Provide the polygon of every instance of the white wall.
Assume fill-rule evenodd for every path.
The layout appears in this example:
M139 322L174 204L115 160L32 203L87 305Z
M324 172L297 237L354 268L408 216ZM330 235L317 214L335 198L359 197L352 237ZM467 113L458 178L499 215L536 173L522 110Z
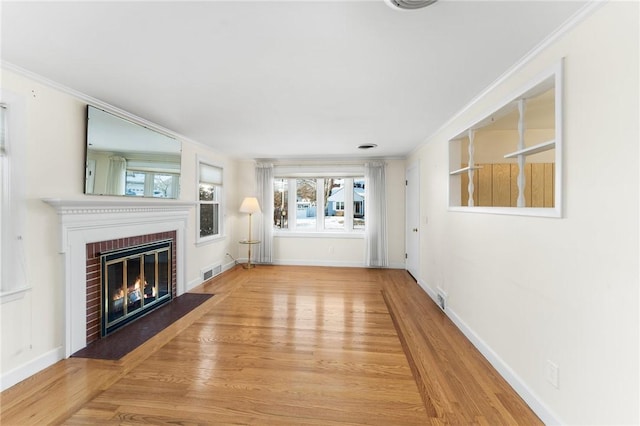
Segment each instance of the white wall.
M7 70L2 70L2 90L25 103L26 156L18 163L14 161L11 165L21 170L24 193L12 208L24 205L23 223L22 228L26 278L32 289L15 300L4 298L0 308L1 333L0 368L3 389L60 359L65 354L62 350L64 331L63 304L64 291L62 258L59 252L59 227L57 215L53 208L43 202L42 198L64 198L101 197L84 195L84 170L86 102L62 91ZM231 262L224 255L235 248L235 215L225 216L226 238L197 247L195 243L196 234L195 207L189 218L185 264L188 287L200 284L200 270L210 264ZM196 202L197 194L196 155L224 166L225 192L230 200L225 203L234 207L236 162L194 142L182 141L183 155L180 200Z
M448 293L448 312L511 381L545 421L572 424L639 424L639 346L638 153L638 94L638 2L610 2L600 8L513 73L426 141L407 162L421 160L421 217L430 217L422 237L419 281L429 292L440 286ZM564 217L559 219L452 212L447 212L448 140L494 108L539 73L565 57L564 166ZM555 388L544 379L548 359L559 366L559 388Z
M274 236L273 254L274 264L364 267L366 250L363 236L324 237L320 234L312 236L298 236L293 235ZM404 232L405 215L404 202L405 183L404 160L387 159L386 184L388 227L388 242L389 268L404 268L405 261L404 256L405 251ZM241 162L239 168L238 189L242 197L256 194L254 162ZM248 223L246 215L241 215L237 223L236 234L242 239L246 239L248 228ZM246 247L242 247L238 253L240 259L246 260L247 254Z

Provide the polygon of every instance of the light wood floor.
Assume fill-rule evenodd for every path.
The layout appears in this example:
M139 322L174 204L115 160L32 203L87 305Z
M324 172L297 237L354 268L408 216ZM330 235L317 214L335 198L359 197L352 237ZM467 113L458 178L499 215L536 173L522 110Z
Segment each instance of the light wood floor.
M405 271L346 268L259 266L254 270L233 269L193 291L216 293L214 297L120 361L106 361L75 358L64 360L1 394L1 425L52 424L249 424L298 425L365 424L394 425L457 424L512 424L533 425L541 422L408 275Z

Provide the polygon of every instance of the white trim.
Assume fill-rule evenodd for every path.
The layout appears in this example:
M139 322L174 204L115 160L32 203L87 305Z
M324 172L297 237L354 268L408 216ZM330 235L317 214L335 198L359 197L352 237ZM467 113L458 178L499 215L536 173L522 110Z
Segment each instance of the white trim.
M520 216L528 216L554 218L562 218L562 214L559 207L547 208L532 208L523 207L525 208L511 207L478 207L456 206L450 206L447 211L452 212L475 213Z
M64 359L64 351L63 347L58 347L30 361L3 374L0 379L0 391L3 391L28 378L61 360Z
M186 291L189 291L196 287L204 282L201 278L197 278L188 282L186 287Z
M26 293L32 290L32 287L24 287L22 288L14 289L1 293L0 294L0 304L2 304L10 302L21 299L25 296Z
M554 170L554 207L535 208L529 207L498 207L452 206L451 179L449 179L447 186L449 202L449 211L499 214L505 215L532 216L562 218L562 208L564 204L562 188L563 184L563 124L564 102L564 57L548 67L514 91L493 106L484 110L490 113L482 112L482 119L474 119L463 126L465 130L456 132L456 136L449 138L448 145L449 164L460 164L452 156L452 144L459 140L462 136L472 129L479 129L486 120L495 112L501 110L517 99L539 92L542 86L547 86L552 80L555 94L554 114L555 124L554 146L555 150ZM460 169L449 173L453 177ZM467 167L469 171L477 167Z
M275 265L298 266L312 266L335 267L345 267L362 268L366 268L365 262L338 261L332 260L328 261L318 260L295 260L281 259L279 260L274 260L272 264ZM242 262L246 262L246 259L237 259Z
M344 239L364 239L365 235L364 231L355 231L333 232L328 231L306 232L292 231L274 230L274 238L321 238Z
M67 357L86 346L86 244L96 242L162 232L176 231L176 294L181 296L186 290L186 233L189 213L195 203L191 202L164 200L152 200L109 199L104 197L67 200L55 199L43 199L43 201L52 206L59 215L60 229L60 253L62 254L65 288L64 292L65 314L64 356Z
M90 96L38 74L6 61L2 60L1 65L2 68L20 75L73 97L92 106L102 109L107 112L114 114L138 124L156 131L165 135L203 147L211 149L211 147L199 142L193 140L187 137L121 109L98 99Z
M472 344L506 381L544 423L548 425L556 425L565 424L543 401L511 367L471 328L456 314L454 310L447 306L444 312ZM417 283L429 296L437 306L437 293L424 281L418 280Z
M492 83L472 99L461 109L435 131L427 137L424 141L411 151L407 157L410 157L414 155L429 143L433 141L434 136L443 131L455 122L472 108L477 103L495 89L513 76L537 56L563 36L569 32L595 11L610 0L590 0L563 24L549 35L530 51L508 69Z
M377 269L379 268L368 268L364 262L341 261L329 260L302 260L281 259L275 260L268 265L295 266L310 266L333 267L345 267L356 268ZM405 269L404 263L394 263L382 269ZM247 259L245 258L239 258L236 260L240 263L246 263ZM260 265L260 263L256 263L256 265Z
M360 177L364 176L364 161L358 164L338 164L314 165L310 164L306 165L274 165L274 178L317 178L336 177L341 178L356 177Z

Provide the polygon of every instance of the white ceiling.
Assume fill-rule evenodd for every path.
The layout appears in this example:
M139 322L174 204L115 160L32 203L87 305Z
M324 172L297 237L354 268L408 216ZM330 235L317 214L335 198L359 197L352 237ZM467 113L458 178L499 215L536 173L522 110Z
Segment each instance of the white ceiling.
M394 10L382 0L300 1L236 1L2 2L2 60L108 103L236 158L340 158L405 156L584 5L576 1L469 1L441 0L428 8L412 11ZM359 151L356 146L363 143L379 144L375 150Z

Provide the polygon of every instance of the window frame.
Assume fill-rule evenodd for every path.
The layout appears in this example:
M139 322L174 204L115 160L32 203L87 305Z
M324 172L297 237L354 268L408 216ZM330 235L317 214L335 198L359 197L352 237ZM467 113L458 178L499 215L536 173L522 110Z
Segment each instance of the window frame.
M26 293L31 290L31 286L26 275L24 239L25 235L24 219L26 215L25 208L24 183L26 178L23 168L16 166L24 162L26 146L26 106L24 97L15 94L4 89L0 89L0 93L5 110L4 119L4 148L0 156L1 165L0 170L2 177L0 183L0 253L1 261L0 272L1 276L0 297L0 303L2 304L23 298Z
M354 221L353 193L355 180L365 180L364 171L360 173L337 173L333 174L319 173L311 175L315 173L301 173L290 176L284 176L275 174L271 185L275 187L275 180L287 180L287 215L288 227L283 229L274 227L273 232L275 237L350 238L365 238L365 229L354 229L353 225ZM345 181L344 189L345 193L344 208L344 227L340 229L325 229L325 216L324 206L326 202L324 195L324 187L325 179L341 179ZM297 209L297 179L314 179L316 183L316 224L314 229L301 229L297 227L296 213ZM366 184L365 186L365 198L366 196Z
M144 174L143 194L139 195L127 194L126 190L127 186L125 181L125 196L144 197L148 197L168 199L176 199L176 196L156 196L154 193L156 175L166 176L170 176L172 177L170 193L174 194L178 193L180 175L178 173L168 172L153 171L136 168L131 168L127 167L126 173Z
M563 95L564 61L562 60L553 66L542 72L523 86L506 98L481 119L468 126L449 140L448 146L449 156L449 171L447 192L449 195L448 212L484 213L506 215L529 216L557 218L562 218L563 212L563 178L562 142L563 128ZM454 143L458 142L460 138L471 130L481 128L490 120L493 115L518 99L525 97L532 93L537 93L546 81L553 81L555 96L555 133L554 137L555 143L555 157L554 207L502 207L468 206L456 205L455 201L458 197L459 184L455 190L454 175L460 167L460 148L456 149Z
M224 222L225 213L224 192L224 166L198 157L197 160L196 189L196 245L202 245L221 240L226 238ZM220 170L221 182L218 184L210 182L204 182L208 184L213 185L217 188L217 196L218 200L206 201L200 200L200 186L203 182L201 178L201 165L212 168L216 168ZM218 234L201 237L201 207L203 204L212 205L218 205Z

